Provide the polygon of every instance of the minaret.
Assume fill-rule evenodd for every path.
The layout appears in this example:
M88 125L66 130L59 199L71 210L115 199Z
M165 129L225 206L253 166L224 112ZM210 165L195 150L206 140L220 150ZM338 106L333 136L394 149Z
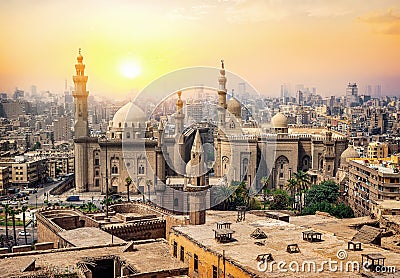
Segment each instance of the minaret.
M176 103L175 125L175 135L177 136L181 134L183 130L184 126L184 116L185 118L183 111L183 101L181 100L181 96L182 92L180 91L176 94L178 94L178 99Z
M85 66L82 62L83 58L81 54L81 50L79 48L79 54L77 58L78 63L75 65L76 75L72 77L76 88L73 92L74 102L74 117L75 121L74 128L75 133L74 140L75 173L75 184L77 192L84 192L88 190L88 125L88 112L87 103L88 91L86 91L86 85L88 77L84 75Z
M164 156L162 150L162 136L164 129L163 123L161 119L159 125L158 130L158 134L156 151L157 163L157 175L160 180L165 183L165 161Z
M75 90L73 91L74 105L74 116L75 122L74 127L75 135L75 139L88 136L88 113L87 100L89 92L86 89L86 85L88 78L84 73L85 66L82 62L84 57L81 54L81 49L79 49L79 54L77 58L77 63L75 66L76 71L76 75L72 77L75 85Z
M204 186L205 184L205 175L206 169L204 159L204 150L202 145L201 138L199 130L197 130L193 143L191 151L191 162L192 172L190 173L192 177L192 186Z
M219 84L218 93L218 109L217 107L218 113L218 126L222 128L226 127L225 126L226 108L227 108L226 101L226 96L227 92L226 87L226 81L224 65L224 61L222 60L221 59L221 64L220 75L218 79Z
M334 145L335 143L332 137L332 133L330 129L330 126L328 126L328 130L325 134L324 143L324 157L323 170L324 174L328 175L332 177L333 177L334 173L335 161L335 154Z
M207 203L206 198L209 187L206 183L206 166L204 160L204 150L202 144L199 130L197 130L193 143L191 151L191 159L188 165L189 165L190 171L188 168L186 175L188 175L191 181L186 187L186 189L189 193L189 206L190 210L189 217L189 223L192 225L199 225L204 224L206 220L206 216L205 212Z

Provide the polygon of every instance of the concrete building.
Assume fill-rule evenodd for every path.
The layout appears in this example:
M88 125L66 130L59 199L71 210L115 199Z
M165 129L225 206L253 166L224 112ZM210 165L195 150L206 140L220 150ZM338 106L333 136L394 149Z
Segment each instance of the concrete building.
M400 184L399 159L396 155L389 158L365 158L353 159L349 161L349 180L348 185L347 200L349 204L354 211L356 216L375 216L376 206L380 201L391 200L400 201Z
M71 131L71 120L69 116L63 116L53 121L53 125L54 141L68 141L72 138Z
M23 156L18 156L13 160L9 159L8 161L0 161L0 166L7 166L10 170L9 177L10 175L10 182L15 186L33 187L38 184L46 181L47 177L47 167L46 162L48 161L44 158L38 158L28 159Z
M0 194L4 194L6 193L8 188L11 184L10 182L9 167L1 167L0 165Z
M372 142L368 144L367 155L368 158L384 158L388 157L389 153L388 152L388 144L380 142Z

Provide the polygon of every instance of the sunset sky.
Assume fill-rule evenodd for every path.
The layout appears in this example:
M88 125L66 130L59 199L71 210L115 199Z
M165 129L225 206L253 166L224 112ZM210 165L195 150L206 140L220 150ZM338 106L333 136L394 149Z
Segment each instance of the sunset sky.
M323 96L344 94L347 82L358 82L361 93L367 85L382 84L382 94L400 95L400 2L396 0L313 0L238 0L234 1L226 0L137 1L129 0L103 1L74 1L28 0L24 1L0 1L0 92L12 92L16 87L30 92L31 85L36 85L39 91L63 92L65 79L71 87L78 48L82 48L88 81L88 89L92 95L111 95L122 98L129 93L138 92L153 80L171 71L190 66L219 66L219 60L223 58L227 69L243 77L261 93L267 95L279 95L281 83L300 84L316 88Z

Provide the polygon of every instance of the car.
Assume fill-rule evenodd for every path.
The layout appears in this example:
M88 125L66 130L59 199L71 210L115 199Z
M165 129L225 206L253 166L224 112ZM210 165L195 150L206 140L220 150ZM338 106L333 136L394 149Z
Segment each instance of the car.
M25 233L24 231L21 231L17 234L20 236L26 236L24 235L29 236L30 236L30 233L28 232Z
M66 201L70 201L68 202L75 201L80 201L80 200L79 196L74 195L72 196L67 197Z

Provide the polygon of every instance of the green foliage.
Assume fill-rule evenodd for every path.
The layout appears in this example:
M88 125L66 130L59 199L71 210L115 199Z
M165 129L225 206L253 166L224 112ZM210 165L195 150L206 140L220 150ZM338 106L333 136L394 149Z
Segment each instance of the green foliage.
M307 192L306 196L305 201L307 205L311 205L323 202L334 203L336 203L339 196L339 188L337 184L335 182L331 181L325 181L317 185L313 185Z
M282 210L287 209L290 203L290 199L286 191L281 190L277 190L273 192L273 199L270 204L269 208L275 210Z
M317 185L312 186L306 193L306 206L301 213L305 215L310 214L314 214L318 211L325 212L329 213L329 214L338 218L349 218L354 217L354 213L352 209L348 206L342 203L337 203L339 195L339 186L333 181L324 181Z

